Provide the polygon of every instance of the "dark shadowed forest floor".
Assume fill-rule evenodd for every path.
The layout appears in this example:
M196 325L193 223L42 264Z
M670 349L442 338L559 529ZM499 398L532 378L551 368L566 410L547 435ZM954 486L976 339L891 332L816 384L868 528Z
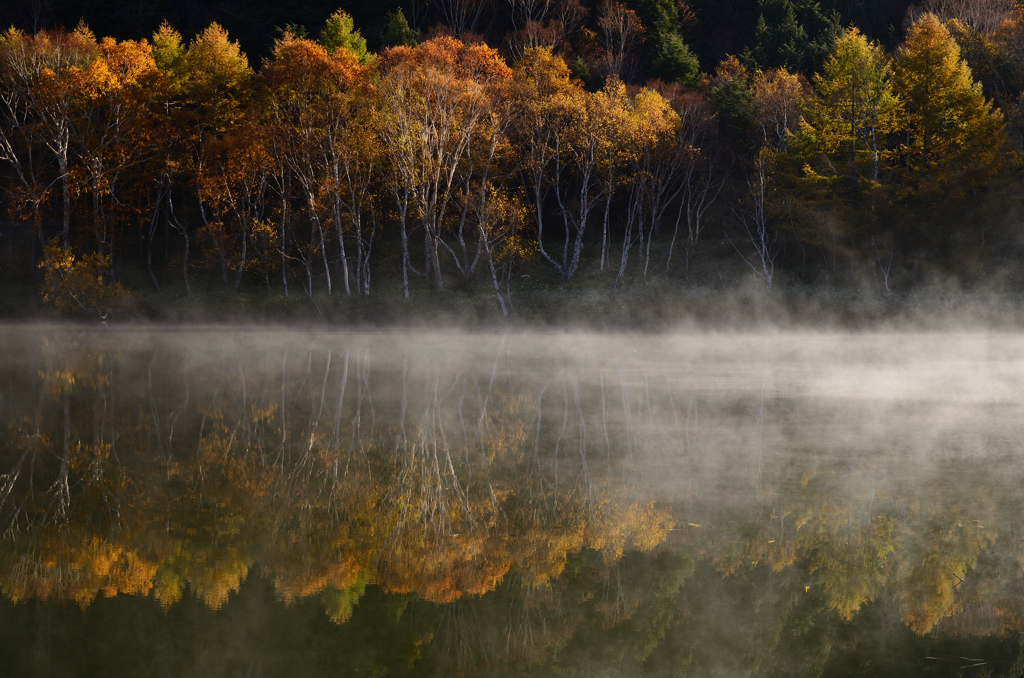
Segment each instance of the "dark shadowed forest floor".
M655 252L646 279L642 275L642 261L635 257L622 281L615 283L617 263L603 271L590 261L565 285L547 267L537 263L517 272L503 292L509 307L509 318L504 318L493 288L480 276L471 288L460 288L454 275L446 279L447 289L435 290L421 278L411 278L409 299L405 299L398 274L376 269L369 296L346 295L337 279L329 296L323 279L314 276L314 295L307 295L298 276L291 279L286 297L279 277L270 281L269 291L261 279L247 278L237 293L212 271L194 271L190 296L180 276L162 271L160 290L154 287L144 269L127 263L121 267L119 282L136 295L136 307L128 314L107 318L107 323L137 323L326 326L346 328L410 327L463 329L538 328L612 331L739 330L775 327L785 329L1012 329L1024 327L1024 281L1013 261L1003 261L999 270L972 281L926 269L916 282L908 272L894 273L890 281L894 291L886 294L880 277L867 262L839 265L832 270L799 266L795 260L777 270L771 290L725 243L709 243L682 276L683 263L677 261L670 276L664 272L664 252ZM43 273L28 276L0 276L0 321L69 320L92 324L102 321L94 313L68 317L43 301Z

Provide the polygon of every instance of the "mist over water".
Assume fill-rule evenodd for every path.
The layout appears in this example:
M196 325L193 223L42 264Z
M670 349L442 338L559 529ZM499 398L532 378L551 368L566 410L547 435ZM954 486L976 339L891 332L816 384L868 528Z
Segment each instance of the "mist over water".
M64 327L0 328L0 656L23 675L127 675L336 675L339 667L353 675L945 675L982 662L998 676L1016 671L1024 622L1024 467L1019 463L1024 403L1024 336L1013 333L816 333L664 334L307 332L192 329L95 331Z

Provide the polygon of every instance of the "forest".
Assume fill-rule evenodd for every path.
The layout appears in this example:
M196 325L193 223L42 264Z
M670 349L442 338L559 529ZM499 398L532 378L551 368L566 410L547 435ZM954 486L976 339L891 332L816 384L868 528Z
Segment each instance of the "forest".
M285 7L233 2L154 4L134 13L117 1L102 6L30 0L8 7L0 40L0 283L8 288L3 314L46 306L64 315L139 317L172 298L299 300L321 316L363 297L374 304L471 296L498 318L513 316L544 292L566 305L579 293L634 289L685 293L754 286L764 290L861 290L884 300L936 285L1016 294L1024 287L1016 262L1022 247L1017 230L1024 130L1024 8L1008 0L927 0L919 5L890 1L708 0L441 0L431 3Z

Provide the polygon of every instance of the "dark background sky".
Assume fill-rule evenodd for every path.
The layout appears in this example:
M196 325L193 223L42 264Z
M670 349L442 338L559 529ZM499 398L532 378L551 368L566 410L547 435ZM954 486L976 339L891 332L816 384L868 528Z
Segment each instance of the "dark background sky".
M304 25L314 36L328 15L339 8L349 12L373 50L385 14L401 6L410 17L408 0L306 0L302 2L281 2L277 0L8 0L0 3L0 26L12 25L27 30L60 26L72 28L83 18L98 36L112 36L120 39L148 37L165 18L188 39L214 21L224 26L249 56L254 68L268 54L280 27L289 24ZM709 71L725 54L739 54L752 43L756 24L766 0L690 0L690 4L700 23L684 30L687 40L700 59L702 68ZM796 6L798 16L814 3L826 14L837 13L844 25L854 23L869 36L892 48L902 36L903 20L911 1L905 0L781 0ZM490 44L498 45L509 26L506 0L495 0L485 22L485 36ZM429 12L421 27L425 29L439 21L439 13ZM625 0L625 4L639 8L649 0ZM593 0L583 0L584 5L592 7L597 3Z

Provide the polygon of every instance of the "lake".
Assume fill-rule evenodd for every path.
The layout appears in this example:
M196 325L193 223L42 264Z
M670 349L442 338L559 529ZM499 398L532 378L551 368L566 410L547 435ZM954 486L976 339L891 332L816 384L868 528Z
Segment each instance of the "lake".
M789 676L1022 675L1024 663L1024 335L1009 333L845 333L629 334L268 331L197 328L96 329L70 326L0 327L0 674L15 676Z

